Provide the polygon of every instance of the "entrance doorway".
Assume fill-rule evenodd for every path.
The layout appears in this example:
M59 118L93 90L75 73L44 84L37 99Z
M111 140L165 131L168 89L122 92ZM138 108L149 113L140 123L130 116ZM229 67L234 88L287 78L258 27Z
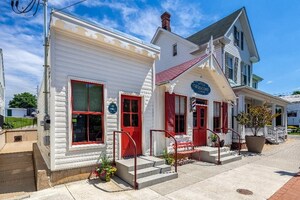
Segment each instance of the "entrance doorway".
M195 146L205 146L207 143L207 136L206 132L207 124L207 107L205 106L196 106L196 110L197 111L193 112L193 142Z
M125 131L129 133L136 143L137 147L137 154L140 155L142 154L142 126L141 105L141 97L132 96L128 96L122 95L121 98L121 127L122 131ZM134 146L132 142L128 137L128 136L124 134L123 133L121 137L122 141L121 148L121 153L122 157L126 157L133 156L134 154Z

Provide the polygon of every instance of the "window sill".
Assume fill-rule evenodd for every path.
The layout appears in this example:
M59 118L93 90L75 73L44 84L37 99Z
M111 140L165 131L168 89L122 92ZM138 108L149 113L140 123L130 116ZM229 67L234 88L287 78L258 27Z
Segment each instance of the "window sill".
M78 144L74 143L76 144L71 144L70 148L68 149L71 151L87 150L94 149L102 149L106 147L106 144L104 143L86 143L80 144L76 143Z

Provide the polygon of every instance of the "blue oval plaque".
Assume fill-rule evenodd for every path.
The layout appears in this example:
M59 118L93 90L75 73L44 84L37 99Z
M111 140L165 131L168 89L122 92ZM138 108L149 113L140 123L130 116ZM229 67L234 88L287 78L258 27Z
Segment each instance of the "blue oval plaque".
M205 83L200 81L194 81L191 83L191 87L194 92L198 94L204 95L208 95L211 91L211 89L208 84Z
M115 114L117 111L117 105L114 103L110 103L108 107L108 111L112 114Z

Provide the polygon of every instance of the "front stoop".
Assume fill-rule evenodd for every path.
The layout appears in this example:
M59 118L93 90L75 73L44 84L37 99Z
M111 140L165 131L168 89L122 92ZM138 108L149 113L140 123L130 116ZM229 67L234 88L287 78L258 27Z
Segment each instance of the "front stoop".
M178 174L174 172L171 172L171 166L165 164L165 160L158 158L150 156L141 156L137 158L137 177L138 189L140 189L146 187L163 182L174 179L178 177ZM117 172L116 175L128 183L133 186L134 184L134 160L132 157L131 159L127 159L121 160L116 161Z
M200 155L201 161L218 164L217 163L218 159L218 148L214 147L211 147L206 146L198 148L202 151L200 151ZM221 164L225 164L239 160L243 159L242 158L242 156L237 154L235 151L230 151L230 148L228 147L224 147L220 148L220 158Z

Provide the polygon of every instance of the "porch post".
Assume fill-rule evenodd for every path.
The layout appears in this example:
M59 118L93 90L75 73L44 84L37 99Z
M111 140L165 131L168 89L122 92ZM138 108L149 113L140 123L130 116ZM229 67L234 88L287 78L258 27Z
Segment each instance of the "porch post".
M245 95L240 94L239 96L238 94L238 99L237 114L241 113L239 112L244 112L245 110ZM237 128L238 126L237 130L239 130L237 131L241 133L241 138L244 139L246 134L245 127L244 125L238 125Z
M284 133L285 137L287 134L287 123L288 125L287 120L287 108L288 107L284 106L281 108L283 109L282 111L283 123L284 131L285 135Z
M277 143L278 141L278 134L276 130L276 118L273 118L272 121L272 128L275 133L275 139ZM273 116L276 112L276 104L272 103L272 114Z
M238 98L238 113L246 111L245 110L245 95L239 95Z

